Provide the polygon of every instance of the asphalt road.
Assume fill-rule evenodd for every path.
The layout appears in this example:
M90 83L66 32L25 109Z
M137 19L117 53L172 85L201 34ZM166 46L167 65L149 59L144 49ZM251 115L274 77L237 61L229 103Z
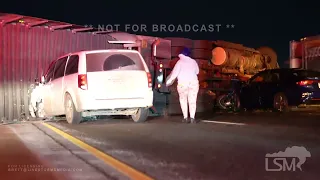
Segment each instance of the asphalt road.
M26 123L5 125L0 126L1 137L0 140L0 169L1 179L7 180L40 180L44 179L53 180L102 180L127 179L127 177L108 165L99 160L93 155L78 147L71 142L61 136L48 128L42 122L24 122Z
M198 180L202 179L219 180L262 180L266 179L271 180L299 179L312 180L318 180L320 176L320 113L296 112L288 114L270 113L257 113L232 114L198 115L199 119L209 121L196 124L186 124L180 123L181 117L177 116L166 118L154 118L145 123L139 124L134 123L127 119L108 119L84 122L79 125L70 125L63 121L48 123L116 158L156 179L166 180L177 179L193 179ZM305 148L311 154L301 166L302 171L298 169L289 171L271 172L266 170L265 157L267 153L275 153L281 151L285 151L287 147L300 146ZM277 168L270 158L268 168ZM293 159L297 162L297 158L286 158L289 165ZM225 122L231 122L239 124L225 124Z
M0 139L0 169L1 179L12 179L16 180L21 179L46 179L48 180L63 179L63 175L61 173L46 171L37 171L35 174L35 171L27 171L27 169L39 169L44 167L47 168L48 166L40 161L41 160L34 156L32 151L29 150L15 133L12 129L7 126L0 126L0 130L1 134Z

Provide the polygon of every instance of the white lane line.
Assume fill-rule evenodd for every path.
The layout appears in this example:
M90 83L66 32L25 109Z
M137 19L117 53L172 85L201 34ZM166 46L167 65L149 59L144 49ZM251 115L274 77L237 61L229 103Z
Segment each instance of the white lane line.
M248 124L240 123L226 122L220 121L216 121L202 120L202 122L214 123L221 124L236 125L246 125Z

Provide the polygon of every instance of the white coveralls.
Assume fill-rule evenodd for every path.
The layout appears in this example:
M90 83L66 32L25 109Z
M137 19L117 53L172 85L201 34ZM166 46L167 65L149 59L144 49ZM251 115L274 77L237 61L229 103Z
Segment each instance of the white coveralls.
M179 95L179 99L181 108L183 113L184 119L188 119L188 106L189 104L190 118L194 119L195 118L196 108L197 97L199 89L199 80L198 82L199 67L196 61L193 59L189 57L182 54L179 54L179 59L170 75L168 76L166 84L168 86L172 85L176 78L178 79L177 92L178 90Z

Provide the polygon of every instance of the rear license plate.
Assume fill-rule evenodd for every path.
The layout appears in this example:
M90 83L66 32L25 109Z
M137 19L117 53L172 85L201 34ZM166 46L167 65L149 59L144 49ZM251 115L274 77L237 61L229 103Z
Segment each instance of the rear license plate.
M320 88L320 83L318 83L318 87Z

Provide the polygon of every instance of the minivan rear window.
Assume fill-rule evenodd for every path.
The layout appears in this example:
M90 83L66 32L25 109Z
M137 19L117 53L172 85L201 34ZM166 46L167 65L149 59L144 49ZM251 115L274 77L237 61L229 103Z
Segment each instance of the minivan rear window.
M107 71L124 70L145 70L141 59L138 53L128 52L103 52L101 53L91 53L86 55L86 60L87 72Z

